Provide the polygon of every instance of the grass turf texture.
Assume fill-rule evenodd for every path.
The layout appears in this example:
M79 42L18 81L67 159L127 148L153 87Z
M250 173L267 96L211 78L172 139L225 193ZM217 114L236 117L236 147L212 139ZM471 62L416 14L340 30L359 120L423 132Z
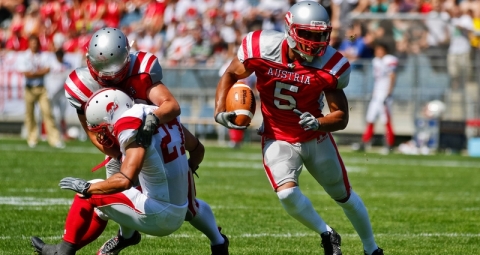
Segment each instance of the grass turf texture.
M385 254L397 255L477 254L480 246L480 159L458 156L416 156L352 153L347 150L340 150L348 170L351 184L364 201L368 209L378 244L385 250ZM198 197L206 201L211 205L219 224L230 239L230 253L234 255L253 254L323 254L318 235L305 227L286 214L271 189L262 167L260 145L252 144L237 150L207 145L205 159L198 172L201 178L196 178ZM34 149L29 149L23 140L3 139L0 143L0 171L2 178L0 189L0 254L34 254L29 242L30 236L37 235L49 243L59 243L73 192L59 189L57 184L62 177L71 176L92 179L104 177L104 168L92 174L89 170L104 159L89 142L70 142L64 150L53 149L42 143ZM142 255L153 254L178 254L187 255L210 254L208 239L186 222L177 232L170 236L161 238L144 235L140 244L126 249L122 254ZM339 206L329 198L305 170L301 176L301 188L324 219L342 235L344 254L363 254L360 240ZM117 231L117 224L110 221L108 227L99 239L76 254L92 254Z

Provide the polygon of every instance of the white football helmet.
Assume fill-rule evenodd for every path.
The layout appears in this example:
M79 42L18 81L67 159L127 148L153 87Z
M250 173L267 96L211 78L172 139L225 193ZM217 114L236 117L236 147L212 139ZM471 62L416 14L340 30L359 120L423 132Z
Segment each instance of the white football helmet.
M106 27L98 30L93 34L90 40L86 57L87 66L93 78L101 85L106 87L108 86L112 86L122 81L128 73L130 60L130 46L127 37L117 28Z
M116 140L112 134L114 125L124 112L129 109L134 105L134 100L121 90L113 88L106 88L98 91L93 95L90 98L87 102L85 108L85 112L88 128L91 131L97 133L97 141L101 144L107 147L112 147Z
M285 31L287 40L289 47L302 56L306 60L310 62L316 56L322 56L325 52L329 43L332 29L329 16L325 8L317 2L313 1L302 1L291 6L285 17Z

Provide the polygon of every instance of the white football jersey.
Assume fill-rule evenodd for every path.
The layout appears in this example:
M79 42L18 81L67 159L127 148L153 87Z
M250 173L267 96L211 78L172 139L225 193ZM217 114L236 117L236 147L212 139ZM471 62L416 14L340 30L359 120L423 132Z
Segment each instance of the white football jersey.
M395 72L398 64L398 60L395 56L387 54L382 58L375 57L372 61L373 66L374 82L373 94L372 97L384 100L387 96L391 85L390 74Z
M162 125L158 128L158 132L153 137L151 146L147 148L142 170L139 175L139 181L142 188L142 192L147 196L154 199L171 203L178 205L182 205L186 203L188 190L188 180L187 178L189 169L187 157L185 153L183 131L178 118L170 122ZM121 118L115 123L113 134L117 139L123 156L125 156L127 146L136 140L137 131L141 126L143 120L146 115L158 107L141 104L135 104L132 108L123 113Z

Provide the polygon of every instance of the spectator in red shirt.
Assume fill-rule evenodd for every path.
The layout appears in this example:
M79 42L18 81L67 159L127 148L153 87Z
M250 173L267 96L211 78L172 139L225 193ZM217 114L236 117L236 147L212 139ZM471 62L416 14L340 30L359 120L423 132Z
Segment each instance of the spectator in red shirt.
M11 36L7 39L5 46L6 49L10 50L19 51L23 51L27 49L28 49L28 40L22 33L22 26L19 24L16 25L12 27L12 32Z
M104 22L107 27L114 27L118 28L120 23L120 20L125 10L125 6L123 2L124 1L114 0L106 0L105 3L105 10L103 15L102 18Z
M143 18L142 23L144 27L151 26L151 27L155 32L159 32L163 29L164 23L164 14L166 7L166 2L164 1L150 0L150 1L145 9L144 17Z

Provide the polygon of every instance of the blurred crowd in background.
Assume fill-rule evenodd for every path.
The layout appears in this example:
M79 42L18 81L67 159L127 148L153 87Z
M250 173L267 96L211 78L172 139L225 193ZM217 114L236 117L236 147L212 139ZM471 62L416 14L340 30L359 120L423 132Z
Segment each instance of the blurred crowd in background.
M272 29L284 32L284 14L296 0L113 0L5 0L0 2L0 42L2 49L20 51L27 49L27 38L33 33L40 37L43 50L85 53L91 33L104 26L120 27L133 43L132 50L148 51L157 55L163 65L174 66L185 66L204 65L212 67L218 67L233 56L244 35L248 32L259 29ZM373 54L369 45L377 38L390 39L391 51L398 56L432 50L432 55L442 56L436 50L446 49L456 39L451 27L459 19L461 24L470 23L470 27L464 32L464 37L468 38L468 48L479 48L480 34L480 0L320 0L330 13L333 30L331 44L342 51L351 61L361 58L371 58ZM384 14L393 18L374 19L376 14Z

